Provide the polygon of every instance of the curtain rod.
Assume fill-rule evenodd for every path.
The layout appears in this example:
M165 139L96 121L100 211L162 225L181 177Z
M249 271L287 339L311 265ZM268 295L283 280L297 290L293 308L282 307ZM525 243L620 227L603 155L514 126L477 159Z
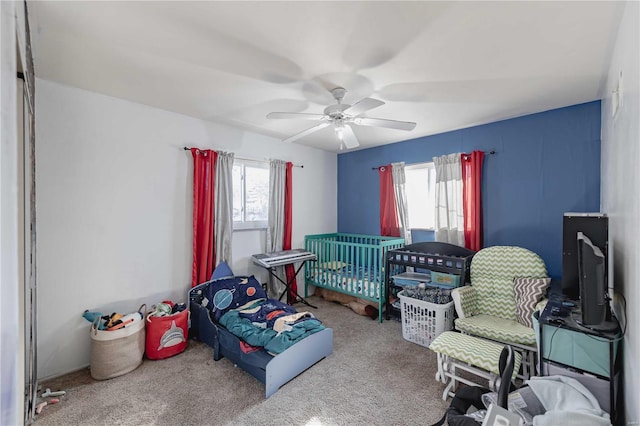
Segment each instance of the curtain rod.
M496 154L496 151L494 150L490 150L492 151L486 152L484 153L487 154L491 155ZM387 166L385 165L381 166L375 167L370 168L373 170L378 170L379 168L380 167ZM422 164L420 163L412 163L410 164L405 164L407 165Z
M269 160L260 160L248 158L238 157L234 156L234 158L245 161L249 161L263 163ZM304 165L294 164L292 165L295 167L304 168ZM192 149L188 147L184 147L182 148L186 151L190 151Z

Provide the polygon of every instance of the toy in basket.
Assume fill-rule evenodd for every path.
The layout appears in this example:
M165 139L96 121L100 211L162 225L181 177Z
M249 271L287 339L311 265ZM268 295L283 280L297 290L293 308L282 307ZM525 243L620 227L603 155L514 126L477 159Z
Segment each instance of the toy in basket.
M445 304L432 303L414 298L405 295L405 290L398 293L401 303L401 318L403 338L411 342L427 347L440 333L453 329L454 311L454 302L451 301Z

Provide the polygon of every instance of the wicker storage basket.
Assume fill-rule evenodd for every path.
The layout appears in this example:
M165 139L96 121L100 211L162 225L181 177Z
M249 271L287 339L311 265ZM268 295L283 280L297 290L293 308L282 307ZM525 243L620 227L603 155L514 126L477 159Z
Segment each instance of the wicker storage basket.
M132 371L138 367L142 362L145 348L145 322L142 318L141 320L133 323L129 326L113 331L98 330L95 322L91 327L90 333L91 339L91 352L90 371L92 378L99 380L103 380L112 378L123 375Z

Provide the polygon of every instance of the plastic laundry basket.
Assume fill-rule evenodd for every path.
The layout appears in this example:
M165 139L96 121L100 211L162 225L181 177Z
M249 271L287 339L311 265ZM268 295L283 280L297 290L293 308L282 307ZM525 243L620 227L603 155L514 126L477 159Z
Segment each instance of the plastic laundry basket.
M401 318L403 338L411 342L427 347L440 333L453 329L454 311L454 302L452 301L446 304L436 304L405 296L403 291L398 293L401 303Z

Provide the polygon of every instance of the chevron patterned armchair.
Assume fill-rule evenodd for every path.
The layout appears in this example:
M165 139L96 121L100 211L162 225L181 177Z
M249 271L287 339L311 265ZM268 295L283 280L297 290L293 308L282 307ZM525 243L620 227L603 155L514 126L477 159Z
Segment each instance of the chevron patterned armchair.
M518 317L521 306L517 306L514 285L514 278L527 278L524 283L546 282L548 286L547 271L543 260L536 254L524 248L509 246L495 246L482 249L473 257L470 267L470 277L471 285L457 288L451 291L458 317L455 321L455 328L463 333L510 345L523 354L523 372L521 377L527 378L535 363L536 343L536 335L532 326L522 324ZM526 287L523 293L535 293L536 289L532 285L531 291ZM537 291L541 297L546 285L541 293L539 285Z

